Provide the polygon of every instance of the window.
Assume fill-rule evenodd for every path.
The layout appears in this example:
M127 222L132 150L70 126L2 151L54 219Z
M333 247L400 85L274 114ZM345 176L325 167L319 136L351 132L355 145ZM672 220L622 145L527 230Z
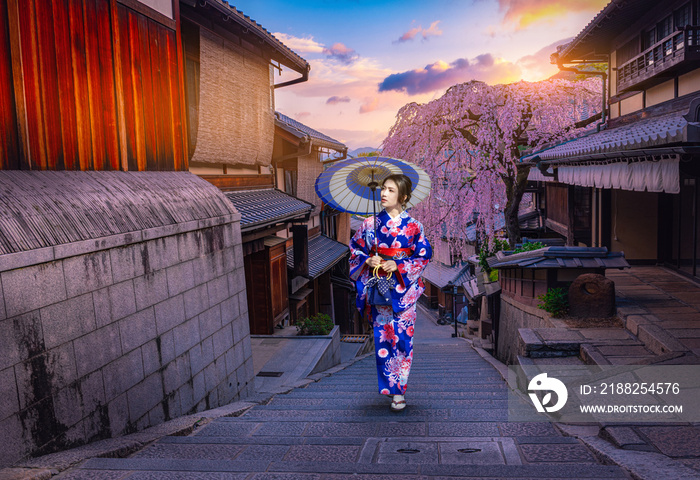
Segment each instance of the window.
M292 170L284 169L285 177L285 192L290 195L295 196L297 195L297 170Z
M691 19L691 12L690 3L687 3L681 7L674 12L674 25L676 29L679 29L692 24Z
M646 50L652 46L653 46L656 41L656 29L652 29L647 31L642 34L642 51Z
M659 41L672 33L673 25L672 16L670 15L657 24L657 41Z

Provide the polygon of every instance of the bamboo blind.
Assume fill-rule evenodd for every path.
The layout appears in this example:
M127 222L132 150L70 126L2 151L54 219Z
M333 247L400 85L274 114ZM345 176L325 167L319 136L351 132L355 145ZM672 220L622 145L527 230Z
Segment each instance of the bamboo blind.
M197 143L191 162L227 164L267 165L271 164L274 135L274 111L271 101L271 88L269 64L242 49L204 29L200 29L200 98Z

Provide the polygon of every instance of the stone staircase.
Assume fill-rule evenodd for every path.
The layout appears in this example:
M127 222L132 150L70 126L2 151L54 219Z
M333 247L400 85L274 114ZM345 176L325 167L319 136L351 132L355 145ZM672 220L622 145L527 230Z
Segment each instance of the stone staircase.
M67 478L122 478L177 479L181 478L240 479L378 479L476 478L483 479L628 479L624 470L616 466L602 465L588 448L576 438L563 435L551 423L539 422L518 423L508 421L508 388L497 370L463 340L438 338L425 320L416 330L417 337L407 399L408 407L402 412L390 412L388 397L377 394L375 358L369 355L348 367L284 394L275 395L268 404L255 406L239 417L220 418L196 430L191 435L166 437L127 458L94 458L63 474Z

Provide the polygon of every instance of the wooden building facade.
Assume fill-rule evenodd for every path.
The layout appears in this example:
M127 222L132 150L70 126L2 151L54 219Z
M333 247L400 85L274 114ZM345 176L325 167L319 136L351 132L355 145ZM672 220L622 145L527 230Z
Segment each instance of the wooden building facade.
M178 2L173 2L170 14L165 15L135 0L127 1L81 0L70 2L1 0L0 5L0 75L0 169L68 170L187 170L187 142L185 124L182 54L179 26Z
M700 3L696 0L677 0L663 3L647 0L623 3L610 2L573 41L551 56L562 67L580 67L594 63L607 64L605 118L598 130L578 139L523 157L546 174L546 227L566 239L567 245L604 246L613 251L623 251L631 264L662 264L700 280L700 132L698 128L700 97Z

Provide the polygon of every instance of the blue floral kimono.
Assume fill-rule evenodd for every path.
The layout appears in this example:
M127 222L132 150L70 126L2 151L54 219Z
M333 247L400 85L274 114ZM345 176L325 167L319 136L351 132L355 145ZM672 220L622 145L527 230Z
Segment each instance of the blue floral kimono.
M421 276L423 271L432 255L432 249L424 235L423 226L404 211L398 216L392 219L386 211L382 211L377 217L377 236L379 251L385 248L400 249L412 248L411 254L401 251L392 257L397 265L398 271L403 280L403 286L398 281L392 293L392 306L371 306L371 317L374 331L379 390L381 394L401 395L405 393L413 356L412 352L414 327L416 315L416 302L425 289ZM370 267L365 264L375 243L374 216L365 220L350 242L350 277L357 282L357 307L363 315L366 309L367 283L372 273Z

